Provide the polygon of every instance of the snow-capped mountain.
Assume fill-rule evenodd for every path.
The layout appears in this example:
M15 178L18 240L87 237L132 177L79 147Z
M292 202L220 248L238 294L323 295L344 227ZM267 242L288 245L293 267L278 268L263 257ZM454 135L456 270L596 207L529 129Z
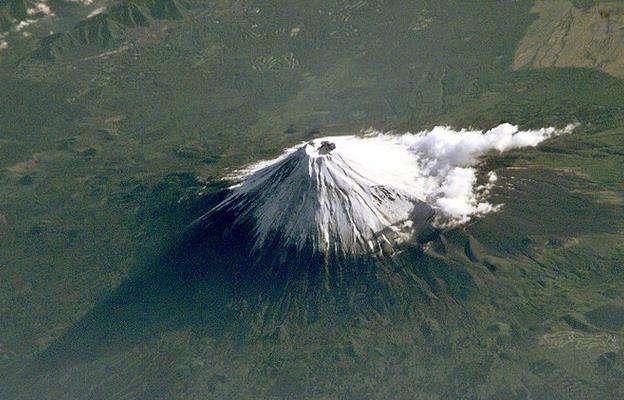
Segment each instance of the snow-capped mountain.
M234 178L240 182L231 187L226 197L200 219L202 225L215 221L225 227L225 232L249 242L252 252L275 253L275 246L327 255L392 254L397 246L409 240L420 239L423 231L430 232L430 227L445 228L462 224L477 216L498 210L501 205L491 205L486 199L497 179L495 171L477 174L478 158L489 151L503 152L512 148L536 146L545 139L574 128L569 127L562 131L551 128L532 131L519 131L517 126L504 124L486 132L462 130L458 132L444 126L415 134L393 135L373 132L363 136L342 136L321 138L287 149L279 158L261 162L241 171Z
M319 253L349 254L378 253L391 251L398 244L411 237L429 222L434 213L432 208L420 200L390 163L376 162L373 153L368 160L362 149L361 139L350 137L336 137L311 141L288 151L282 157L247 172L243 182L232 188L228 197L211 211L207 217L227 213L233 216L233 226L248 226L252 230L254 250L258 250L277 237L286 246L293 246L298 249L310 248ZM388 151L400 154L395 144L388 142L378 152ZM394 162L398 162L405 157L400 157Z

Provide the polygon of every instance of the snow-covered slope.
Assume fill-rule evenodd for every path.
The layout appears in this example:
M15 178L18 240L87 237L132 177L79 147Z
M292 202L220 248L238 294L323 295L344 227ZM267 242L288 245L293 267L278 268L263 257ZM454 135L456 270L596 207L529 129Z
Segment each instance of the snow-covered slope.
M254 249L260 249L271 234L279 235L285 245L292 245L300 249L306 246L323 253L354 254L387 250L411 236L415 230L426 224L433 215L433 209L418 199L419 195L401 173L399 166L416 167L413 158L407 157L398 144L385 140L375 147L369 147L365 141L352 137L334 137L310 142L290 150L276 161L249 173L244 182L232 189L232 193L211 213L227 212L236 214L235 224L248 224L253 227ZM379 154L394 155L394 157L379 162ZM328 143L335 145L333 150Z
M384 254L392 251L398 244L418 237L423 228L433 225L445 227L464 223L476 216L498 209L485 199L496 180L495 172L481 175L486 177L484 182L478 182L476 167L479 156L491 150L502 152L512 148L534 146L559 132L552 128L533 131L520 131L514 126L505 124L486 132L474 131L456 131L443 127L416 134L393 135L374 132L364 136L346 136L321 138L288 149L277 159L261 162L238 173L239 184L231 187L228 196L201 219L228 220L229 229L241 232L249 236L254 251L274 249L275 243L291 248L312 250L319 253L342 255L371 253Z

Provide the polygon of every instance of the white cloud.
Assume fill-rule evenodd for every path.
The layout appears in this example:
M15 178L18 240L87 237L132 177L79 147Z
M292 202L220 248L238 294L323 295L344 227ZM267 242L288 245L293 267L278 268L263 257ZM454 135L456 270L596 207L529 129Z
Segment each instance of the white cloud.
M448 127L437 127L430 131L401 135L400 140L418 160L419 170L415 178L416 184L427 187L424 200L440 211L437 222L441 225L450 225L468 222L473 216L498 210L499 206L491 205L486 198L499 177L491 170L487 175L488 181L482 185L477 185L477 165L481 156L491 151L502 153L511 149L536 146L543 141L559 133L571 131L575 126L569 126L560 131L553 128L544 128L537 130L520 131L517 126L503 124L485 132L470 130L454 130Z
M8 42L7 42L3 40L1 41L0 42L0 51L3 50L7 49L9 47Z

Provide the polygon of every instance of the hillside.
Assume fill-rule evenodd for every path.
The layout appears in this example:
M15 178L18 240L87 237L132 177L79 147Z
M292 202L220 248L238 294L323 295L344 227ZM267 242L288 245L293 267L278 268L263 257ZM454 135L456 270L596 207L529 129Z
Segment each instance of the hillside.
M526 66L537 68L556 67L581 67L594 68L620 78L624 78L624 5L620 2L598 2L580 7L567 0L558 0L554 1L538 1L531 11L539 17L530 27L526 35L521 41L515 56L513 65L516 69Z
M57 58L66 53L73 54L86 50L101 51L114 45L121 46L124 39L132 28L146 27L154 20L176 20L182 17L180 10L174 0L156 0L140 1L122 1L114 3L101 10L97 14L89 16L67 32L56 34L43 38L34 53L35 56L45 59Z

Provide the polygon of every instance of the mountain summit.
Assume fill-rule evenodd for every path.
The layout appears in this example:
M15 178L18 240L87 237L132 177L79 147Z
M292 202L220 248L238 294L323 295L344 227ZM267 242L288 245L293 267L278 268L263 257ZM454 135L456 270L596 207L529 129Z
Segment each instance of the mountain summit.
M412 237L429 222L434 213L433 209L421 200L397 172L394 164L403 158L398 146L388 141L379 142L376 148L364 144L365 139L353 137L335 137L314 140L289 150L278 159L260 164L245 173L243 182L231 188L230 194L204 217L227 214L232 217L232 228L247 227L252 236L254 252L277 240L287 247L292 246L297 249L309 248L318 253L343 255L373 253L381 254L391 252L399 244ZM391 163L386 161L391 154L400 156ZM374 152L385 154L382 161ZM409 166L411 160L405 160Z

